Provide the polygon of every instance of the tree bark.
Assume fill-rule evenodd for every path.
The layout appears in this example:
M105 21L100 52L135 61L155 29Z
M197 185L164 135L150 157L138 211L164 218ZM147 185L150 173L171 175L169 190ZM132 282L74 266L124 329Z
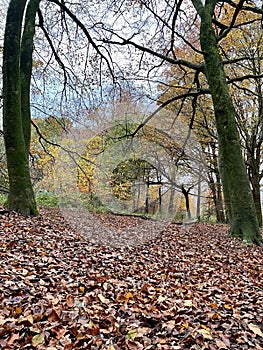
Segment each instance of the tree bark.
M236 114L232 99L228 89L227 83L222 60L219 50L216 35L212 23L212 17L217 1L213 0L206 0L205 5L199 0L191 0L196 9L201 19L200 38L201 47L205 61L207 78L213 101L219 145L219 168L223 186L224 196L231 226L230 231L232 235L240 237L245 241L249 243L256 243L261 244L261 237L252 194L244 161L241 151L240 139L235 118Z
M21 83L21 111L23 131L26 151L29 155L30 148L31 134L31 120L30 97L30 91L32 70L33 40L35 32L35 24L36 14L38 10L39 6L40 0L30 0L27 6L25 18L25 22L23 32L21 44L20 73Z
M192 216L191 215L190 204L189 193L192 187L191 187L186 190L184 186L184 185L181 186L182 194L184 195L186 208L187 218L189 220L191 220Z
M198 183L197 198L196 213L196 217L199 222L201 219L201 192L202 188L201 181L201 173L199 176Z
M30 65L32 65L32 49L35 24L34 20L38 6L35 6L36 11L27 11L24 21L23 20L27 2L26 0L10 0L6 22L4 42L3 59L3 128L5 143L9 183L9 188L8 205L10 210L13 210L25 215L37 215L37 208L30 176L29 163L29 150L31 126L30 125L30 102L29 95L31 75ZM31 0L28 5L28 10L32 4L37 1ZM31 46L30 47L21 49L22 44ZM24 28L23 41L22 38L22 29Z
M226 222L225 218L223 202L222 187L221 180L218 167L218 157L216 153L216 150L215 143L211 143L210 145L211 153L211 169L209 174L208 175L209 182L209 186L211 190L214 203L215 207L217 222L222 222L220 223Z
M248 159L248 170L250 181L252 188L252 192L255 205L256 213L258 218L259 226L262 226L262 212L261 203L260 182L260 155L258 158L257 156L252 158Z

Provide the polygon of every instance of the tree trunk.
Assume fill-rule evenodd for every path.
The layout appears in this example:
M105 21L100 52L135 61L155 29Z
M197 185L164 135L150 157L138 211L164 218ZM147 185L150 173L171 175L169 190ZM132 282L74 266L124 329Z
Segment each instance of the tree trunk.
M199 222L201 219L201 192L202 188L201 183L201 174L199 174L198 181L197 199L196 210L196 217Z
M255 207L258 219L259 225L262 226L262 214L261 201L260 188L260 184L258 183L256 183L255 186L253 186L252 190L254 202L255 203Z
M218 175L215 169L213 171L214 175L215 173L216 180L214 179L213 174L208 174L208 178L209 180L208 184L212 194L212 197L215 209L216 216L217 222L222 222L220 223L226 222L224 212L223 201L221 184L219 174Z
M245 241L249 243L256 243L261 244L261 237L252 194L244 161L241 151L240 139L235 118L236 114L232 99L228 89L227 83L222 60L217 43L216 37L212 23L212 17L217 0L207 0L204 6L200 0L191 0L201 18L200 41L205 61L207 78L212 97L215 115L219 146L219 165L220 175L222 180L224 196L229 216L229 220L231 225L230 232L232 235L240 237Z
M190 220L191 220L191 215L190 204L189 195L190 189L193 187L190 187L187 191L183 185L181 187L183 195L184 195L186 208L187 215L187 219Z
M217 190L216 191L217 193L216 198L217 196L216 207L217 218L218 222L225 223L226 221L224 210L223 201L222 188L221 183L219 177L216 185Z
M221 180L218 167L218 156L217 158L215 143L211 143L211 148L213 160L212 159L213 164L214 172L216 180L215 187L215 199L216 197L215 203L216 211L217 221L222 223L226 222L225 218L223 202L222 187Z
M11 0L9 6L7 15L4 41L3 62L3 127L6 152L9 181L9 190L8 205L10 210L13 210L25 215L37 215L37 209L32 185L30 176L29 163L30 125L30 111L29 98L25 98L25 94L29 95L29 91L31 75L31 69L27 69L23 70L23 66L27 66L32 64L32 51L26 54L21 55L21 51L24 52L28 50L27 48L21 50L21 43L30 45L30 40L33 40L35 24L34 20L38 4L34 13L28 11L23 22L27 0ZM27 110L24 120L22 113L22 101L23 103L23 111ZM26 31L22 41L22 27ZM28 6L28 9L31 3L35 3L35 1L31 0ZM25 40L26 35L29 41ZM29 28L29 24L34 27Z
M259 225L262 226L262 213L261 202L260 183L260 157L261 156L248 159L248 170L250 181L252 188L252 192L255 205L256 212L258 219Z
M25 21L20 49L21 50L20 63L21 92L21 111L23 131L26 151L29 155L30 148L31 134L31 120L30 97L30 92L32 69L33 42L35 31L35 20L37 11L38 11L40 0L30 0L27 6L26 12Z

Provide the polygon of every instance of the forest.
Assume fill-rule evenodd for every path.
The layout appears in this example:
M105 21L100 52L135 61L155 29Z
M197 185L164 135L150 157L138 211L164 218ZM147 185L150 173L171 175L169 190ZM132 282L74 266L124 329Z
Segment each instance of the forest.
M262 212L263 75L262 70L263 40L263 4L256 0L143 0L135 1L4 0L0 7L1 28L0 33L1 78L0 111L0 249L1 259L0 282L0 346L4 349L117 349L263 349Z

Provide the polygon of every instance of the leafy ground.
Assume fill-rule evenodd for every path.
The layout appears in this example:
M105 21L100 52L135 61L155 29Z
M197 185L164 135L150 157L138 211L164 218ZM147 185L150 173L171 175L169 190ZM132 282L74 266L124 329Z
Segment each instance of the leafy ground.
M115 246L96 244L84 235L73 231L69 225L61 223L59 211L43 212L39 218L23 218L13 213L0 216L0 250L1 254L0 287L0 348L7 349L45 349L49 350L98 349L263 349L263 257L262 248L245 246L228 236L226 226L201 223L187 226L171 225L161 233L150 240L134 246ZM96 215L96 222L102 221L118 231L120 227L135 227L138 219L119 217L107 214Z

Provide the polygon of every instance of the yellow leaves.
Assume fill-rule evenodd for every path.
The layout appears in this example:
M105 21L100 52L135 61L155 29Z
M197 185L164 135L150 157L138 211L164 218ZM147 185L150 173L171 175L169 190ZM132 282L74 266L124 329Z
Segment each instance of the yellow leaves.
M127 293L123 295L124 294L119 294L116 296L116 300L119 302L121 302L125 304L132 303L134 303L133 299L134 299L133 293L131 292L127 292Z
M137 329L133 329L129 331L126 337L129 339L135 339L137 335Z
M201 324L201 328L204 329L205 329L205 330L210 332L210 328L206 326Z
M79 289L80 293L84 293L85 291L85 287L84 286L80 286Z
M199 333L204 337L204 339L212 340L213 338L210 332L211 331L209 331L205 329L199 329L198 332Z
M33 316L32 315L28 315L26 318L29 323L32 324L33 324L34 320Z
M214 303L210 303L209 306L213 308L218 308L218 304Z
M204 339L211 340L213 339L212 334L211 336L210 328L204 325L200 325L201 328L198 329L197 332L202 335Z
M32 338L32 345L36 347L36 346L41 345L45 342L45 339L44 334L41 333L36 335Z
M184 306L189 307L191 307L193 304L192 300L185 300L184 302Z
M22 314L23 310L19 307L16 307L15 309L15 313L18 315Z
M231 305L225 304L223 305L224 309L228 310L232 310L232 307L230 306Z
M58 298L54 298L52 301L52 303L55 307L59 302L59 299Z
M125 300L127 304L131 298L132 300L133 298L133 294L130 292L128 292L125 296Z

